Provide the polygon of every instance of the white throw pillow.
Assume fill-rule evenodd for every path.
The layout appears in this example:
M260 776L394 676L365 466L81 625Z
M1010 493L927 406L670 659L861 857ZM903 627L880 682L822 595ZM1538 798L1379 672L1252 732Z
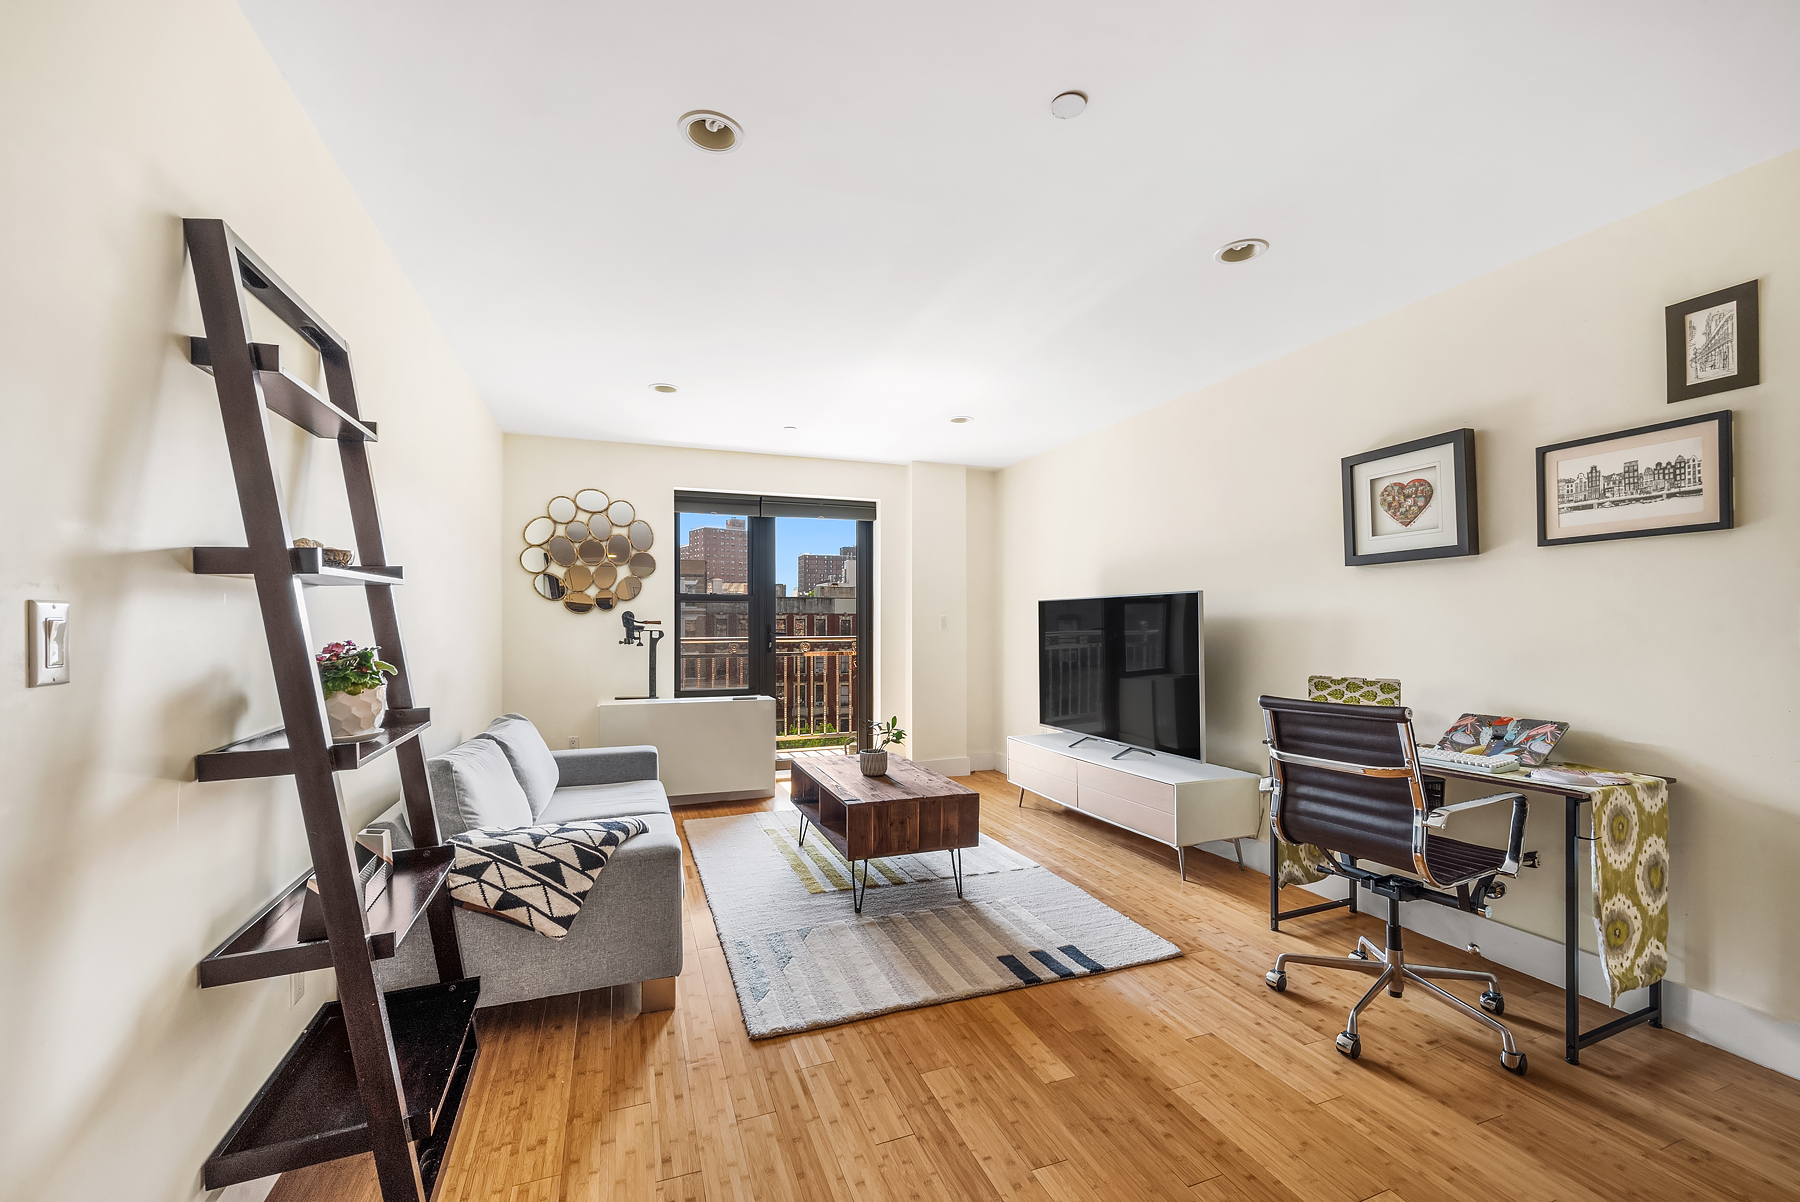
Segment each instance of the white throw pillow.
M559 782L560 768L545 741L532 723L521 714L508 714L492 722L485 733L500 744L528 801L534 818L541 815L548 806Z
M431 760L433 790L438 797L440 814L453 813L460 821L461 829L512 829L532 825L534 813L499 741L482 734Z

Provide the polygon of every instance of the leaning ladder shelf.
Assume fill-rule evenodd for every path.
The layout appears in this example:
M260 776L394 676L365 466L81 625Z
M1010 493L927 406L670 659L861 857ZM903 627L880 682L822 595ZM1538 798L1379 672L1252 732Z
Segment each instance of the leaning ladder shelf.
M480 981L465 977L445 880L453 853L439 836L419 734L430 724L430 710L415 705L393 592L405 580L402 569L388 565L368 454L378 428L360 415L347 343L220 220L189 219L183 224L207 336L191 339L190 361L214 377L248 545L193 548L194 573L247 577L255 583L284 726L195 756L199 782L291 775L295 781L313 866L199 964L203 988L327 968L334 970L339 998L321 1009L203 1166L203 1183L211 1189L372 1150L383 1202L431 1202L479 1048L473 1019ZM303 592L318 586L363 587L381 657L398 669L387 683L391 706L377 738L335 745L329 735ZM269 446L266 417L272 413L338 446L360 566L328 566L316 548L293 548ZM415 847L395 853L392 879L374 903L365 905L334 776L393 752ZM318 350L325 379L324 395L282 369L277 346L250 342L246 290ZM384 994L374 961L393 956L423 917L432 937L439 983ZM309 878L315 878L325 917L326 939L301 942L300 913Z

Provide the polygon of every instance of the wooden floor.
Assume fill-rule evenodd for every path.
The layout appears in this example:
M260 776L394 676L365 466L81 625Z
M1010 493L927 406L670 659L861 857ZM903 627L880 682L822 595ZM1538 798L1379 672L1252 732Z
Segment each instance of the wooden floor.
M1381 941L1378 921L1337 912L1267 931L1267 878L1210 855L1190 856L1190 881L1178 881L1172 851L1031 797L1022 811L1000 774L979 773L984 830L1179 945L1186 955L1171 961L757 1042L749 1041L698 879L688 861L687 955L676 1011L635 1016L628 988L482 1011L483 1054L438 1197L443 1202L889 1200L1004 1199L1068 1202L1120 1199L1443 1202L1651 1199L1800 1199L1800 1083L1670 1032L1639 1028L1586 1053L1580 1068L1562 1062L1562 992L1502 969L1508 1020L1531 1062L1523 1080L1501 1071L1494 1037L1414 990L1364 1012L1362 1059L1345 1061L1331 1042L1367 977L1295 967L1286 994L1272 994L1261 980L1278 949L1344 954L1361 932ZM376 1200L368 1156L286 1175L271 1202ZM1471 966L1474 958L1409 934L1410 959ZM766 807L761 803L684 808L684 820ZM1588 1026L1607 1013L1584 1002Z

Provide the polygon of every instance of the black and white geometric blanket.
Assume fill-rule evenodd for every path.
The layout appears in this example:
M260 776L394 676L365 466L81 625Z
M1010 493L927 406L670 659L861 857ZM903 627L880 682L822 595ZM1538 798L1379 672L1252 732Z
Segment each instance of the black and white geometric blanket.
M485 912L554 938L564 938L603 868L621 842L647 831L647 823L638 818L581 821L506 830L472 830L450 837L456 853L446 882L453 898L466 908Z

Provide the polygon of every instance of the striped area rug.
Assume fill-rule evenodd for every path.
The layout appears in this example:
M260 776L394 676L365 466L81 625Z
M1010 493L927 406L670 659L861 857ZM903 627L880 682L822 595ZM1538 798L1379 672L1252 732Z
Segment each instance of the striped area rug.
M810 830L803 845L798 842L798 813L792 809L687 821L684 825L751 1037L791 1033L886 1013L1179 956L1171 944L1015 851L983 835L979 846L963 851L965 897L957 899L948 852L873 860L862 915L852 912L849 866L828 842Z

